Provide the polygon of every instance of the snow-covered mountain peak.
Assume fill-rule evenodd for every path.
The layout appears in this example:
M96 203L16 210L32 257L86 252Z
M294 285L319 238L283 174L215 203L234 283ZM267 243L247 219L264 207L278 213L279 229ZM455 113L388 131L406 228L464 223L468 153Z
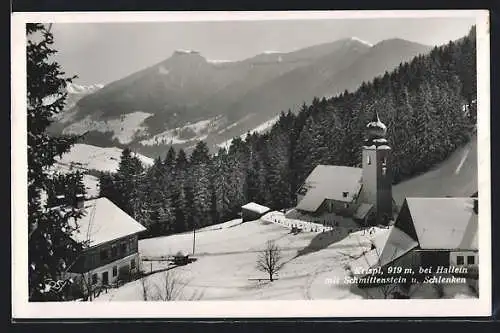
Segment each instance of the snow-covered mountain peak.
M351 40L359 42L368 46L371 47L373 46L373 44L367 41L361 39L357 37L354 36L350 38Z
M69 83L66 88L67 92L71 94L87 94L98 90L103 88L105 86L102 84L97 84L85 85L81 85L73 83Z
M223 60L211 59L207 59L207 62L214 64L228 63L233 62L235 61L227 60Z
M197 55L201 54L199 52L194 50L181 49L177 49L174 51L174 55L177 54L177 55L186 54L199 54Z

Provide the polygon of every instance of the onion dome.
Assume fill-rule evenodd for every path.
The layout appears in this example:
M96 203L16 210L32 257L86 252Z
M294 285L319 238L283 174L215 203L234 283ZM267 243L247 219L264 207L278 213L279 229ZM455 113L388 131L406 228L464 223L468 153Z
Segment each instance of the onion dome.
M387 142L385 138L386 133L387 129L386 125L380 121L377 111L376 113L375 111L372 120L368 123L366 127L367 141L367 145L373 145L378 146Z
M374 138L381 138L385 137L385 136L387 129L386 125L381 122L380 120L377 112L375 112L371 121L367 124L366 129L367 127L368 136Z

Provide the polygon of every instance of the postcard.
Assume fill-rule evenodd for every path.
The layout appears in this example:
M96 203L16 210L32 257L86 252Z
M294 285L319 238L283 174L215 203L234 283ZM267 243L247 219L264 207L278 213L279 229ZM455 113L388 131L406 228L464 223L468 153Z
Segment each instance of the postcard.
M422 11L164 12L12 13L12 33L12 309L14 318L234 318L486 316L491 314L491 265L489 19L487 10L428 10Z

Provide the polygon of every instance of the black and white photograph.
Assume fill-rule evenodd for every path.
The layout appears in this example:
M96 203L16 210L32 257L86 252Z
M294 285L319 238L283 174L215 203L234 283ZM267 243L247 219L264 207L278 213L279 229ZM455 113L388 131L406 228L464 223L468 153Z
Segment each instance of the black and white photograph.
M13 15L12 114L12 191L14 200L12 217L13 311L24 317L175 316L320 316L419 315L459 314L486 315L491 309L489 119L489 54L488 11L439 11L259 12L108 13L93 14L37 13ZM53 311L65 308L71 315Z

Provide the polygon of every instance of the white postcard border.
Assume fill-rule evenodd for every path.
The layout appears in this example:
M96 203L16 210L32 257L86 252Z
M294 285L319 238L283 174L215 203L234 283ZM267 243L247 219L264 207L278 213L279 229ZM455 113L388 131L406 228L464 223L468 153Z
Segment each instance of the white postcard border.
M11 79L12 95L11 126L11 161L12 265L12 316L17 319L28 318L49 318L54 319L85 318L209 318L236 317L240 318L259 317L406 317L424 316L435 317L487 316L491 314L491 221L490 164L490 94L489 19L487 10L422 10L417 11L313 11L257 12L115 12L13 13L11 17ZM27 196L26 77L25 23L38 22L137 22L173 21L181 22L198 21L323 19L385 18L393 17L440 17L476 17L477 51L478 126L478 184L480 208L479 213L479 299L437 299L383 300L253 301L144 302L92 302L28 303L28 285L26 268L28 264L27 243Z

